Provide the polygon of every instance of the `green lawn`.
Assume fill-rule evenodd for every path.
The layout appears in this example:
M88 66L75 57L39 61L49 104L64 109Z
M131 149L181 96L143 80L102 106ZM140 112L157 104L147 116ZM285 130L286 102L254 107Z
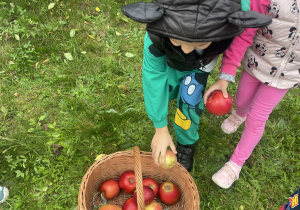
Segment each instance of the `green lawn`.
M119 151L132 149L135 144L145 151L150 151L150 144L154 130L152 123L148 118L144 107L141 82L142 50L145 25L139 24L122 16L120 6L134 1L114 0L77 0L61 1L18 0L8 1L0 0L0 184L10 188L10 197L5 204L0 205L0 209L10 210L21 209L74 209L77 205L77 198L81 179L98 154L109 154ZM198 187L201 202L200 209L269 209L278 210L300 183L300 163L299 159L300 147L299 135L300 115L299 88L290 91L273 112L267 124L263 138L242 170L240 178L229 190L221 189L211 181L211 177L230 157L241 135L242 127L233 135L225 135L220 129L220 124L227 116L218 117L211 115L205 110L203 114L199 132L201 139L198 145L194 169L191 173ZM218 72L217 66L209 79L210 86L216 81ZM175 110L175 102L170 104L170 114L169 119L171 124ZM237 84L230 84L229 93L234 96Z

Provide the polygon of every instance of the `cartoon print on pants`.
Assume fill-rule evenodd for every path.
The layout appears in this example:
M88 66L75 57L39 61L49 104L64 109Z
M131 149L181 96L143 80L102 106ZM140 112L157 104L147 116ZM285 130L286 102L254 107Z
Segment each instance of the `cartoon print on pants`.
M288 50L284 47L283 47L279 50L275 51L275 53L276 57L280 57L280 58L284 57L287 51Z
M276 74L277 72L278 71L276 67L273 66L271 69L270 74L273 78Z
M267 38L272 38L272 33L273 33L271 29L268 29L268 27L262 27L264 28L260 28L262 36L265 36Z
M248 65L247 65L250 70L253 71L253 69L257 69L258 63L258 61L257 63L254 55L250 55L248 58Z
M296 0L293 1L295 2L291 5L290 10L292 14L297 15L299 12L299 8L298 8Z
M278 18L279 16L278 14L280 10L280 5L279 7L278 3L272 1L270 4L270 6L267 12L266 11L266 15L267 15L273 18Z
M195 73L193 73L189 75L184 77L181 83L180 88L180 95L179 108L177 108L177 111L175 117L175 124L182 128L182 129L187 130L190 128L192 121L196 124L191 117L192 116L185 116L182 111L182 107L184 103L188 105L188 114L190 109L194 109L197 115L201 116L202 111L198 106L202 99L203 92L205 88L202 84L200 84L196 77Z
M256 49L258 54L262 56L264 56L266 51L267 51L268 48L267 47L265 42L260 42L262 43L256 44Z

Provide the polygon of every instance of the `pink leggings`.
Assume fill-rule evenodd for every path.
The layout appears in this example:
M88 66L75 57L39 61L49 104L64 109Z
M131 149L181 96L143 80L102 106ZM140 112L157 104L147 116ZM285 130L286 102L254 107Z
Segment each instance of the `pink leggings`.
M247 72L243 70L239 83L238 89L236 94L235 99L236 112L241 116L247 116L245 123L245 128L243 132L240 140L230 160L234 162L241 167L250 156L255 147L260 140L263 134L266 122L268 120L269 116L272 111L281 100L284 96L287 93L288 89L278 89L267 85L258 80L252 76Z

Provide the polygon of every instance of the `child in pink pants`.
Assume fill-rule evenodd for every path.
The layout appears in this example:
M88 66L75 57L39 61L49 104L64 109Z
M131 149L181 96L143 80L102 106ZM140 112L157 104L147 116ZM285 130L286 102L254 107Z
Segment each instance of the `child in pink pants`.
M248 159L252 152L255 147L260 140L263 134L266 122L269 116L272 111L281 100L286 93L287 93L288 89L280 89L269 86L263 83L254 77L244 70L240 79L238 90L235 97L235 103L236 109L235 111L237 115L246 118L245 123L245 129L239 142L230 160L235 163L239 166L243 166L244 162ZM231 128L230 122L227 122L229 129ZM223 123L223 130L225 129L226 123Z
M234 100L236 109L232 113L223 123L221 127L224 132L228 134L235 132L240 125L245 121L245 128L238 144L230 160L216 173L212 177L213 181L222 188L229 188L234 181L238 179L241 168L252 152L262 137L266 123L272 111L281 100L290 88L298 87L300 83L300 26L297 20L300 20L299 10L300 2L293 0L276 0L276 2L267 0L252 0L250 6L252 10L271 16L273 21L270 25L264 28L256 29L245 29L244 33L235 38L230 48L224 53L222 62L221 73L234 75L241 62L243 66L243 70L236 95ZM224 97L227 97L227 90L228 81L220 80L209 88L204 97L204 103L209 94L216 89L220 89L223 93Z

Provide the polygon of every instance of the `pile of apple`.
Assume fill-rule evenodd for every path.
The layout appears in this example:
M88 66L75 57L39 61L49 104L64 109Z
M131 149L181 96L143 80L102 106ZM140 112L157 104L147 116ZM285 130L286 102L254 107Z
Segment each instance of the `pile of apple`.
M98 210L138 210L137 203L137 198L136 185L135 174L133 170L128 170L121 174L118 181L114 179L109 179L100 184L99 190L102 196L107 200L113 199L118 196L122 189L125 193L133 195L125 201L122 208L118 206L110 204L106 204L101 206ZM172 205L179 201L180 193L178 186L175 183L168 181L158 184L153 178L148 177L143 179L143 190L144 194L145 210L163 210L162 205L157 202L154 198L158 198L160 202L166 205ZM165 166L160 166L165 169L173 167L177 161L176 155L167 149Z

